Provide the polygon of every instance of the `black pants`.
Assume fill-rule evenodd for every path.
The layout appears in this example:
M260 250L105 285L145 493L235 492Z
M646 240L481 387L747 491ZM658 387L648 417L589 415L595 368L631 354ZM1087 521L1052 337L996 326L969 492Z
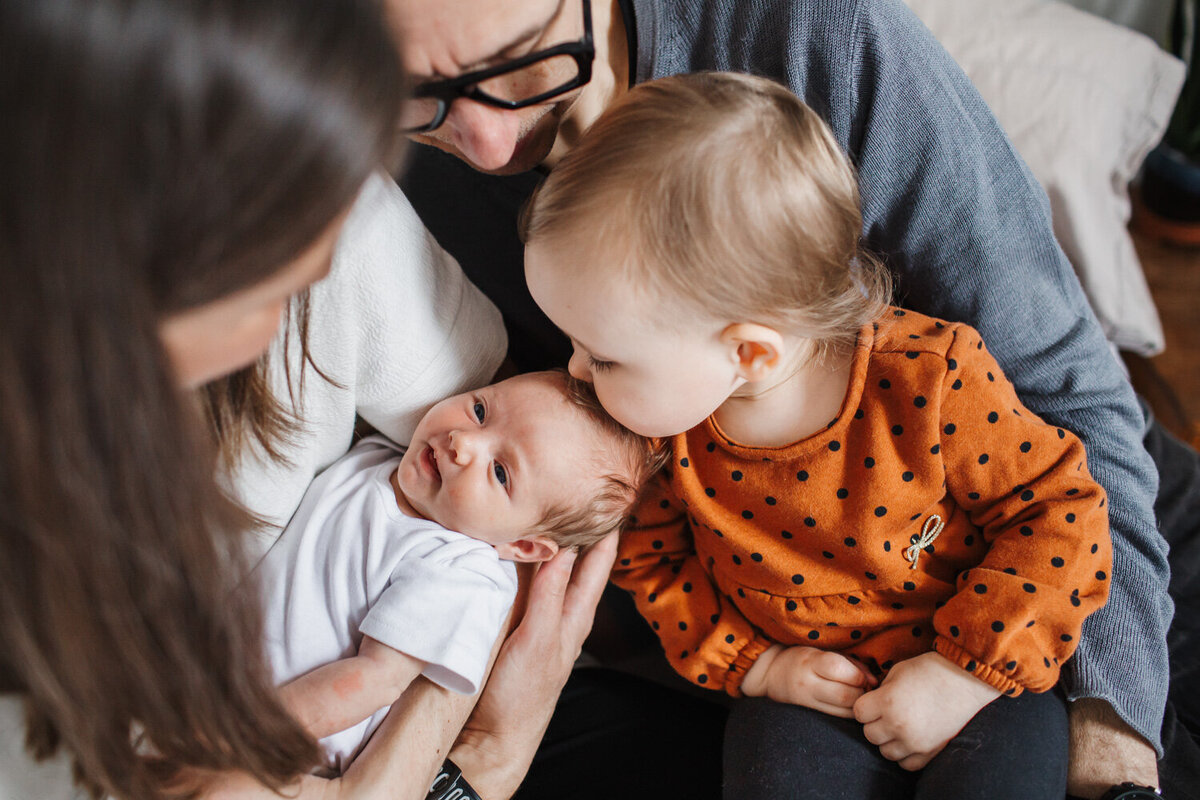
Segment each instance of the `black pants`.
M529 776L517 796L518 800L611 800L714 800L721 797L721 763L726 710L714 692L711 701L665 687L660 683L606 670L577 670L568 683ZM1170 698L1163 726L1164 759L1158 764L1166 800L1200 800L1200 638L1200 455L1154 423L1149 425L1144 443L1158 466L1161 484L1155 509L1161 531L1170 546L1171 593L1177 608L1168 639L1171 662ZM623 626L631 639L643 639L655 646L652 636L622 592L608 592L604 604L610 625Z
M1200 680L1200 454L1176 438L1155 422L1149 426L1145 440L1146 447L1158 466L1160 483L1155 509L1160 531L1170 546L1169 559L1171 571L1170 592L1175 604L1175 613L1168 636L1171 673L1168 707L1163 726L1164 757L1159 766L1164 795L1169 800L1200 800Z
M877 748L864 738L861 724L804 708L760 698L744 698L733 705L726 730L724 795L727 800L939 800L1063 800L1066 784L1068 729L1065 701L1056 691L1041 694L1025 693L1014 698L1000 697L981 710L924 769L910 773L882 756Z
M514 800L714 800L720 797L722 736L726 712L723 706L666 687L658 683L610 669L575 669L565 688L532 767Z

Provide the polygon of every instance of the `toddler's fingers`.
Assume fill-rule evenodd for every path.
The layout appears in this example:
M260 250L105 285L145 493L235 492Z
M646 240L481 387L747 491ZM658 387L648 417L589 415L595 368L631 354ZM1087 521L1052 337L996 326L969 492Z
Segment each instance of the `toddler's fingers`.
M863 728L864 737L871 743L877 746L881 746L893 741L895 738L889 727L881 722L876 721L864 725Z
M852 686L865 686L867 674L853 661L845 656L832 652L824 652L813 658L813 669L816 675L829 681L833 681Z
M900 762L913 755L911 747L906 743L897 739L885 743L879 746L880 753L885 758L894 762Z
M841 706L823 702L819 700L814 700L808 707L828 715L845 719L853 719L853 713L851 709Z
M856 658L852 657L848 657L849 661L860 670L865 679L864 686L869 689L876 688L879 684L879 680L869 669L863 662Z
M853 707L855 718L865 725L875 723L883 717L882 703L878 695L879 690L865 692L855 703Z
M814 687L813 694L816 699L847 711L849 716L853 716L853 707L855 702L864 692L863 688L834 681L822 681L820 685Z
M928 754L920 753L911 755L899 761L898 766L907 771L916 771L924 768L932 758Z

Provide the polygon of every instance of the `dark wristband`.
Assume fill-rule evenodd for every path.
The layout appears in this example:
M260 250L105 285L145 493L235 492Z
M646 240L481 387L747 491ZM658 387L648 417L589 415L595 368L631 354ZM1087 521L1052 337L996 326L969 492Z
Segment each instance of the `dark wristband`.
M430 787L426 800L483 800L480 796L470 785L462 775L462 771L454 762L447 758L439 770Z
M1154 787L1140 786L1130 782L1126 782L1112 787L1102 796L1100 800L1161 800L1161 795Z

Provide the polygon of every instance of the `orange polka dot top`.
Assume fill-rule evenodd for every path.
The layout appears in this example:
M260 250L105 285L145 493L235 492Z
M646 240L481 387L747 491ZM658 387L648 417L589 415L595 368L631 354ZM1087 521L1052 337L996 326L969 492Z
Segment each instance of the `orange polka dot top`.
M1048 690L1057 682L1061 664L1074 652L1083 619L1106 601L1111 557L1105 494L1087 471L1083 446L1073 434L1044 422L1024 407L974 329L893 308L883 320L859 332L849 387L838 415L825 429L791 445L769 448L743 446L725 436L712 418L672 440L673 464L639 506L634 525L623 534L613 581L633 593L639 610L656 632L674 669L690 681L736 695L748 668L771 643L813 646L856 656L878 674L931 648L1007 695Z

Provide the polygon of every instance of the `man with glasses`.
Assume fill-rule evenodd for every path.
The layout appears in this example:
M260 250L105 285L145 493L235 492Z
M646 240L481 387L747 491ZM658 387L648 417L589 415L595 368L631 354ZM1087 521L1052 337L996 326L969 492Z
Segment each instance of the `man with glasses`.
M681 72L717 69L765 74L786 84L825 117L860 171L866 244L884 257L897 277L900 301L926 314L968 321L982 332L1030 408L1085 439L1093 472L1108 491L1116 555L1110 604L1088 622L1081 647L1065 677L1075 731L1071 788L1083 796L1098 797L1108 785L1127 779L1154 786L1168 671L1165 635L1171 617L1165 546L1155 527L1156 466L1142 447L1143 415L1051 231L1046 199L965 77L900 0L757 0L528 0L500 4L483 0L387 0L417 86L405 124L418 143L401 184L425 223L505 316L512 360L523 370L566 364L570 345L543 316L526 291L516 217L535 186L606 107L634 83Z
M418 82L403 123L414 140L459 157L479 171L497 176L524 173L560 156L551 152L581 134L584 120L591 121L629 84L624 60L628 49L624 39L614 48L611 41L625 26L619 21L613 24L609 0L593 8L589 0L531 0L521 3L487 3L482 0L388 0L392 19L405 45L406 64ZM471 47L481 36L489 42L482 56ZM592 34L595 29L605 34L598 39Z

